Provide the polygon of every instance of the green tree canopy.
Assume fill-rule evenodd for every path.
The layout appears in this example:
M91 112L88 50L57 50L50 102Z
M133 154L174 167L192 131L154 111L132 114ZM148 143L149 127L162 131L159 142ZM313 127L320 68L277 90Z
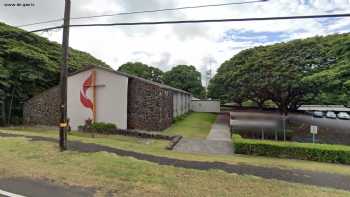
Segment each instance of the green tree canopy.
M201 73L197 71L195 67L191 65L179 65L175 67L174 67L169 71L164 74L164 83L173 87L181 89L189 92L193 94L194 97L200 98L204 98L205 96L205 90L203 86L202 87L201 77Z
M132 63L133 62L129 62L119 67L118 71L124 72L129 74L144 78L145 79L151 80L155 82L162 83L163 83L163 74L164 74L160 69L150 66L147 65L140 62L136 62Z
M268 46L262 46L249 49L243 51L221 65L216 75L210 82L208 89L208 93L210 97L224 99L224 101L233 101L239 103L249 100L253 101L262 108L265 101L271 100L277 105L281 112L285 114L289 111L297 109L302 104L347 104L344 102L349 100L349 86L350 74L349 70L350 54L350 34L342 34L323 37L317 37L300 40L296 40L285 43L280 43Z
M62 50L60 45L57 43L48 41L47 39L31 33L26 33L23 30L0 23L0 101L5 102L7 120L18 123L21 119L22 113L22 103L33 96L49 88L58 84L59 80L59 70L61 59ZM87 53L69 48L69 59L68 63L70 72L77 70L88 64L95 64L108 67L109 66L101 61L96 59Z

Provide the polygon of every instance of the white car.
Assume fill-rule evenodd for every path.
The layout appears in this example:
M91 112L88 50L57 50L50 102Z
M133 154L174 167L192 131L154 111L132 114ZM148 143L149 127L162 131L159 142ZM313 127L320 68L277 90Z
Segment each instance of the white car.
M335 113L331 111L328 111L326 114L326 116L327 118L336 119L337 117Z
M313 116L319 118L323 118L324 114L323 112L319 111L315 111L314 113L313 111Z
M344 119L349 120L350 119L350 115L348 113L344 112L339 112L337 115L338 118L340 119Z

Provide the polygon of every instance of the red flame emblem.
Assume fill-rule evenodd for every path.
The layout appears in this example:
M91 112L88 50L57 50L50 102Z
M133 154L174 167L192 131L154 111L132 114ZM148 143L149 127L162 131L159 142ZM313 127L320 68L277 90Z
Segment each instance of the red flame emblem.
M83 84L82 89L80 92L80 100L83 106L92 110L93 112L93 102L88 98L86 94L88 89L91 87L92 87L92 83L93 77L91 73L90 76L85 80Z

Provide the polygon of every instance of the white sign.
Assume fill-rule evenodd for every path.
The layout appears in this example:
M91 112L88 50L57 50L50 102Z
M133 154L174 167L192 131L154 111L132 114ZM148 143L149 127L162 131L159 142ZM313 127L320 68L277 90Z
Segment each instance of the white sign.
M318 130L318 126L312 125L311 124L310 132L313 134L317 134Z

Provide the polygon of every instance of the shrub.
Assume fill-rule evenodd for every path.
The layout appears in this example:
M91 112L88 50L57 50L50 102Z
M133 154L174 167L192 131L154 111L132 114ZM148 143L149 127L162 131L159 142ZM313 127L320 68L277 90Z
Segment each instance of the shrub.
M242 154L263 156L283 158L299 159L323 162L336 163L346 164L350 164L350 147L342 145L316 144L303 143L293 142L277 142L279 141L262 140L244 139L239 135L235 134L233 135L234 147L235 153Z
M91 124L90 128L88 128L89 131L95 133L111 134L112 133L117 129L117 126L116 125L112 123L96 122Z
M244 101L242 104L243 107L258 107L258 106L255 102L251 100L246 100L248 101Z

